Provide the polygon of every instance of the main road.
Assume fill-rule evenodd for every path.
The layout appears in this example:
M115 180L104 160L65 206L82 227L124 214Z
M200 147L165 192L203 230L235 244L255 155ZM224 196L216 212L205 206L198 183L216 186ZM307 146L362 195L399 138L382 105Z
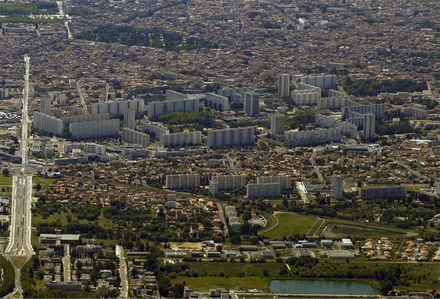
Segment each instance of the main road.
M32 179L31 170L28 166L29 137L28 132L30 122L28 114L29 86L30 60L28 56L25 56L26 71L24 88L23 93L23 101L21 127L21 137L20 144L21 166L13 170L14 174L12 184L11 216L10 233L9 242L5 250L4 255L13 263L15 270L15 288L11 296L15 297L23 295L20 281L21 275L20 267L35 254L31 244L31 226L32 216L31 212L32 200Z

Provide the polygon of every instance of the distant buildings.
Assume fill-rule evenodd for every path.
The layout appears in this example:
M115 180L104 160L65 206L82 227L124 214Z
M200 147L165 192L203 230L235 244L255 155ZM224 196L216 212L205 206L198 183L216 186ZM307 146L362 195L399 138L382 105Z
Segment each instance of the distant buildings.
M400 199L405 198L406 194L406 190L405 187L401 186L379 186L377 187L372 187L360 188L359 191L359 197L366 200L373 199Z
M91 114L97 114L108 113L115 117L123 117L127 109L131 109L135 111L135 115L140 115L144 113L145 108L143 99L137 99L133 100L120 100L112 102L92 103L91 106Z
M207 144L209 148L229 147L238 146L253 145L254 141L255 127L243 127L241 128L232 128L208 131L208 140Z
M259 97L256 93L252 92L247 92L245 93L244 94L244 109L245 115L250 116L254 116L258 115L259 111Z
M198 174L176 174L172 175L166 175L166 188L171 190L176 189L194 189L199 187L200 185L200 175Z
M290 74L283 73L278 76L278 96L282 98L287 97L289 97L290 89Z
M175 100L170 100L150 102L148 104L148 119L154 119L161 115L170 113L181 112L199 112L199 106L200 104L198 99L179 99Z
M319 87L323 89L330 89L334 88L337 84L337 76L335 75L305 75L307 76L303 76L300 78L301 82L307 84Z

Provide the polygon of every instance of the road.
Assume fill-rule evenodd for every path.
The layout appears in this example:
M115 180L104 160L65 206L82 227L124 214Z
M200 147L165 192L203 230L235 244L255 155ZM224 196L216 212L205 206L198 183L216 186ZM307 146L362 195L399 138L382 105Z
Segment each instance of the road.
M128 276L127 265L124 254L124 250L122 246L118 245L116 245L116 255L119 259L119 263L120 267L119 271L120 275L121 283L121 290L119 298L128 298L128 289L129 291Z
M314 149L313 152L312 156L309 159L314 169L314 170L317 175L320 182L325 185L325 180L320 170L318 165L316 164L315 159L316 156L319 149Z
M79 95L81 102L81 104L83 108L84 114L88 114L88 110L85 99L82 92L81 87L79 80L77 82L76 80L76 85L77 91Z
M21 162L21 166L19 170L15 169L12 184L11 217L9 242L5 250L4 255L13 262L15 270L15 288L12 294L22 296L21 279L21 267L24 261L29 260L31 256L35 254L31 244L31 233L32 215L31 211L32 201L32 178L31 169L28 165L29 137L28 134L30 121L28 114L29 88L30 58L25 56L26 71L24 88L23 93L20 148ZM16 260L18 265L14 264Z
M220 203L218 202L216 203L219 215L224 226L223 231L224 229L224 236L227 237L229 233L228 228L228 227L225 216L223 210L223 209Z
M71 265L70 252L70 248L69 244L65 244L64 247L64 255L62 259L63 269L64 282L70 282L71 280Z

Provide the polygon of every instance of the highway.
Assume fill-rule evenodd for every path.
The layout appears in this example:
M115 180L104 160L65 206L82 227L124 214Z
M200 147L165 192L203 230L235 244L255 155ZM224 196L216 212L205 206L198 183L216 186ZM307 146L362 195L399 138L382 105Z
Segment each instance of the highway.
M26 71L24 88L23 93L23 101L21 127L20 154L21 156L21 167L15 169L12 184L11 216L10 233L9 241L5 250L4 255L11 260L15 269L15 288L12 294L15 297L22 294L21 281L21 271L22 261L18 265L13 264L16 260L25 261L29 260L31 256L35 254L31 244L31 233L32 215L31 211L32 201L32 175L28 164L29 138L28 133L30 121L28 114L29 88L30 58L25 56Z

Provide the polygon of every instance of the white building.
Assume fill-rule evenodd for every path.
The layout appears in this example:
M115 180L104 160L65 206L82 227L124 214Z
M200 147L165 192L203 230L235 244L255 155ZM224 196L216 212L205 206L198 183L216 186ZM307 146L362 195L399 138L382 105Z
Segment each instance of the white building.
M146 132L150 134L154 139L160 139L163 134L167 134L170 132L160 123L145 123L143 124L142 125L142 129Z
M137 131L133 129L127 128L123 128L122 131L122 140L130 143L139 144L145 147L148 147L150 143L150 136L147 134L140 132Z
M64 133L64 123L62 119L38 112L35 111L33 114L33 120L32 125L36 128L45 132L50 133L56 136L62 136Z
M199 187L200 185L200 175L198 174L177 174L173 175L166 175L166 188L171 190L176 189L194 189Z
M243 127L241 128L230 128L226 129L214 130L208 132L208 139L207 144L209 148L217 148L226 146L229 147L238 146L253 145L254 141L255 127Z
M343 121L339 121L323 115L321 114L317 114L316 117L315 121L318 126L326 128L330 128L335 127L341 129L341 133L345 136L351 137L352 138L356 138L358 135L358 130L356 125Z
M300 146L306 146L319 144L333 142L337 142L341 140L342 136L341 129L337 128L329 128L325 129L319 129L307 131L291 131L285 132L285 145L293 147Z

